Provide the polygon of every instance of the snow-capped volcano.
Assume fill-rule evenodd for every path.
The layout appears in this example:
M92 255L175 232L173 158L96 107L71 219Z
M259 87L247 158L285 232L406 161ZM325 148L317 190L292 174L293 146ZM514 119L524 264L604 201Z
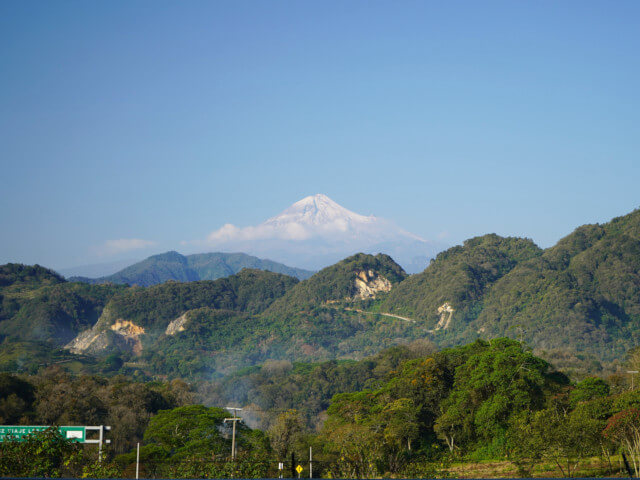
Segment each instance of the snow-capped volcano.
M325 195L321 194L306 197L295 203L280 214L267 220L263 225L271 225L275 227L280 227L294 223L308 227L319 227L323 228L330 227L345 231L350 228L356 228L360 225L370 224L376 222L376 217L359 215L341 206Z
M256 226L238 227L228 223L208 236L208 244L216 249L241 251L274 259L309 268L321 268L355 252L378 253L388 253L398 261L408 266L417 257L421 257L424 262L438 250L437 246L415 235L401 229L388 220L373 216L364 216L346 209L325 195L317 194L305 198L295 203L278 215Z

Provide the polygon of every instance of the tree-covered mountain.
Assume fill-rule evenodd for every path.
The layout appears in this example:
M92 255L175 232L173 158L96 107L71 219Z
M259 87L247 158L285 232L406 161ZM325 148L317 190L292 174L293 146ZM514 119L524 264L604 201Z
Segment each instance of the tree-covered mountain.
M488 336L501 335L518 330L522 338L542 349L573 349L592 353L603 359L619 358L628 350L640 342L640 209L601 225L587 225L580 227L536 258L521 263L497 282L486 297L483 310L471 327Z
M69 346L70 350L78 353L107 354L113 351L121 351L138 355L144 350L153 350L158 339L177 334L192 326L194 322L191 317L192 313L204 310L214 312L243 312L247 314L258 314L299 281L295 278L265 271L245 269L233 276L212 281L182 282L167 282L149 287L129 287L113 298L106 304L99 318L93 327L79 335ZM213 338L217 338L221 332L212 330Z
M28 266L16 264L8 264L0 267L0 335L4 339L24 341L49 342L57 346L63 346L81 331L93 326L101 314L105 305L116 293L122 291L125 287L110 285L98 286L67 282L53 271L39 266Z
M298 283L290 277L266 272L244 270L239 274L212 282L166 283L146 288L134 287L113 298L105 308L95 327L78 336L69 347L75 352L103 354L115 351L127 356L134 355L150 373L192 378L223 374L270 359L327 360L338 357L360 357L375 353L383 348L426 335L424 327L410 322L399 323L394 319L346 309L346 305L360 305L361 300L387 290L407 276L389 256L358 254L326 269L309 279ZM278 307L274 305L286 298Z
M524 339L539 350L590 353L602 360L610 361L621 356L640 341L640 210L601 225L584 225L550 248L542 251L529 240L489 235L469 240L440 254L423 273L411 277L400 284L376 307L381 311L403 314L435 328L433 340L444 347L478 339L507 335Z
M267 314L285 316L289 314L295 314L307 308L321 306L328 303L342 301L348 298L375 296L376 293L385 292L391 290L393 286L405 279L407 275L402 268L388 255L380 254L376 255L356 254L322 270L307 280L301 282L285 295L271 306Z
M620 359L640 342L640 210L605 224L582 226L550 248L541 250L531 240L490 235L473 238L438 255L422 273L409 276L387 255L356 254L301 281L285 275L251 269L213 281L165 282L154 286L94 285L68 282L48 269L11 264L0 267L0 332L3 342L0 352L0 366L24 364L24 348L37 348L42 359L44 344L66 359L69 354L55 350L65 345L74 353L94 356L98 366L111 354L147 375L200 378L221 375L269 360L306 362L364 358L386 348L421 340L445 347L503 336L525 340L541 354L567 368L595 372L602 363ZM211 264L206 256L185 257L169 253L163 256L167 273L177 265L191 270Z
M269 271L283 274L301 279L306 279L314 273L307 270L291 267L266 259L262 259L242 253L223 253L219 252L188 255L184 256L174 251L152 256L125 268L115 274L95 279L83 277L73 277L68 280L96 284L111 283L144 286L150 286L169 281L187 282L202 280L214 280L235 274L246 268Z
M467 321L477 315L477 308L496 281L508 273L519 263L541 255L542 251L531 240L511 237L504 238L494 234L468 239L463 245L453 247L439 254L422 273L411 276L402 282L385 297L379 307L381 311L385 311L423 320L433 329L442 316L437 310L447 302L453 311L456 321Z

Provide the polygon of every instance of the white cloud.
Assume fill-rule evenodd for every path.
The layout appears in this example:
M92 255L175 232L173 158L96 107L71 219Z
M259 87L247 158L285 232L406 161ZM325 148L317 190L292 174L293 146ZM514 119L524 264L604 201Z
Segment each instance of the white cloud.
M123 253L135 250L144 249L156 245L156 242L152 241L134 238L129 239L121 239L107 240L101 245L92 248L92 251L99 256L109 256Z
M307 228L299 224L292 223L281 226L275 226L266 224L262 224L257 226L250 226L241 228L231 224L227 224L209 234L207 238L208 243L214 245L229 242L248 241L274 239L289 240L304 240L310 238L312 234Z

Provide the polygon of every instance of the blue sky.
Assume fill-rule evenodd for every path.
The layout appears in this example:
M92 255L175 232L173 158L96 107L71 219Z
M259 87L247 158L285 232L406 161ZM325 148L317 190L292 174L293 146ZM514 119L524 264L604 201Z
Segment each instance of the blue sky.
M490 232L530 237L546 248L580 224L606 221L639 207L640 86L640 2L570 1L467 2L403 1L243 1L19 2L0 2L0 173L0 262L38 263L56 268L138 257L172 249L188 252L181 242L202 239L223 224L255 225L308 194L324 193L352 211L389 218L415 234L455 244L469 237Z

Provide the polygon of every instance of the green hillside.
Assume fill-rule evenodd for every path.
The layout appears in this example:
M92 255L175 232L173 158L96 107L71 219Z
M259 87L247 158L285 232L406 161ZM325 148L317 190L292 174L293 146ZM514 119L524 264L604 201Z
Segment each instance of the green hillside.
M486 298L485 305L473 327L489 336L500 335L518 329L526 340L541 349L570 349L592 353L605 360L619 358L628 350L640 342L640 210L602 225L587 225L577 229L539 257L519 265L497 282Z
M359 299L349 300L358 293L356 286L357 275L367 271L372 285L384 278L393 286L407 276L387 255L374 256L358 254L321 271L310 279L297 283L292 278L266 272L244 270L239 274L213 282L167 283L147 288L135 287L112 299L96 327L96 331L104 331L119 322L128 321L147 330L139 338L143 345L139 359L149 373L189 378L217 376L270 359L312 361L336 358L361 358L375 353L384 348L426 336L425 326L344 308L350 305L359 305ZM163 333L169 323L180 319L181 330L168 334ZM121 345L126 354L128 345Z
M387 255L381 254L376 255L356 254L320 271L307 280L301 282L285 295L271 306L267 314L283 316L297 313L310 307L317 307L330 302L336 302L356 296L358 292L355 281L357 273L370 271L387 279L392 285L396 285L408 277L403 269Z
M438 308L447 301L455 310L453 317L456 323L465 323L474 317L486 293L496 281L509 272L519 263L541 255L542 251L531 240L518 238L505 238L491 234L466 240L463 245L451 248L439 254L422 273L411 276L394 288L380 305L380 311L396 313L425 321L432 329L439 319Z
M55 272L39 266L29 266L14 264L0 266L0 333L1 337L23 341L48 342L57 346L64 345L81 331L90 327L96 322L107 302L125 287L110 285L98 286L67 282Z
M550 248L543 250L527 239L501 237L494 234L473 238L438 255L422 273L409 276L387 255L356 254L301 281L282 274L248 269L214 281L167 281L153 286L93 285L69 282L44 267L10 264L0 267L0 366L24 364L30 349L42 357L70 355L57 349L67 345L74 352L95 356L98 367L110 355L120 356L124 364L132 363L146 375L198 378L216 377L269 360L303 362L360 359L390 347L421 341L431 342L444 348L474 341L505 336L527 341L539 354L580 375L601 370L601 363L619 360L640 342L640 210L605 224L582 226ZM193 272L211 265L215 256L182 257L174 252L160 256L168 273L177 265Z
M285 291L297 283L296 279L284 275L255 270L244 270L233 276L212 281L182 282L167 282L149 287L131 287L114 297L106 306L105 312L100 319L101 324L110 325L118 319L127 320L139 326L155 329L165 329L168 323L188 311L203 308L244 311L250 313L258 313L264 310L277 298L283 295Z

